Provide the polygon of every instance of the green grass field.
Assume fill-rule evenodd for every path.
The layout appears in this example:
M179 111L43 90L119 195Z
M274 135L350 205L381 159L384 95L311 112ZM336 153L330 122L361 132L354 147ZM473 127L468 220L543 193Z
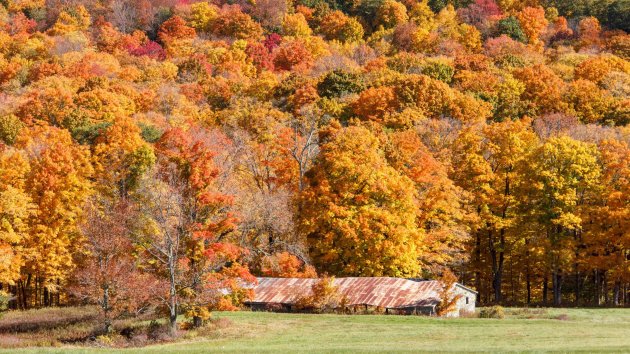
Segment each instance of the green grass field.
M139 353L234 353L253 352L276 353L294 352L307 353L372 352L540 352L547 351L570 352L630 352L630 309L561 309L537 310L509 309L505 319L481 319L475 318L445 319L410 316L359 315L317 315L250 312L215 313L215 318L227 318L232 323L208 337L170 344L116 351ZM63 347L30 349L11 352L29 353L96 352L107 350Z

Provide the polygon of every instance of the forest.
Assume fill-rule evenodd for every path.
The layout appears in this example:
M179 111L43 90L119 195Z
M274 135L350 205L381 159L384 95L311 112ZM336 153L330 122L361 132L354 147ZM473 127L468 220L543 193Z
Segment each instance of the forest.
M569 306L626 306L630 304L630 39L630 2L623 0L213 0L0 0L0 308L25 309L72 304L100 306L106 328L117 318L156 309L175 327L182 313L197 327L215 310L235 310L250 296L257 276L291 277L342 276L379 276L434 279L454 274L459 282L477 290L479 304Z

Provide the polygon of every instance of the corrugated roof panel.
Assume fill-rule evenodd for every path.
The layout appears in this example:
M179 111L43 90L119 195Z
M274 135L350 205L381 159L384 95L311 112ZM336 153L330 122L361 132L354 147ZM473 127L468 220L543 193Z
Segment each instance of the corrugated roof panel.
M440 282L436 281L423 281L383 277L348 277L348 278L335 278L335 284L339 289L340 293L346 296L349 305L363 305L376 306L384 308L393 308L436 305L439 301ZM258 278L258 285L254 287L255 297L252 302L259 303L275 303L292 304L299 298L310 294L312 286L319 280L310 278Z

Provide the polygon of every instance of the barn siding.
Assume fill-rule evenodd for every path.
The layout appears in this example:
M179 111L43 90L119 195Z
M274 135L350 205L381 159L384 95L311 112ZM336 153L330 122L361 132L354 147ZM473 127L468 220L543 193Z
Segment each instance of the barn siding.
M456 310L452 315L452 316L456 317L463 313L474 313L476 309L476 293L457 284L456 285L453 292L457 295L461 295L460 299L457 301Z

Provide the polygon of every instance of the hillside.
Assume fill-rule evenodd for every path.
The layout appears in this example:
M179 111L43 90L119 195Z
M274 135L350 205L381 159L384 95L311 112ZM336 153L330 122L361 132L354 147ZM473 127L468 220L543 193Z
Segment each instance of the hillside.
M178 316L185 315L185 326L200 327L213 311L236 310L249 297L256 276L287 277L348 276L452 279L478 290L480 304L567 306L626 306L630 304L630 40L630 9L626 0L452 0L240 0L228 1L158 0L0 0L0 310L95 304L100 306L99 327L108 334L119 319L149 316L168 318L171 336L178 332Z

